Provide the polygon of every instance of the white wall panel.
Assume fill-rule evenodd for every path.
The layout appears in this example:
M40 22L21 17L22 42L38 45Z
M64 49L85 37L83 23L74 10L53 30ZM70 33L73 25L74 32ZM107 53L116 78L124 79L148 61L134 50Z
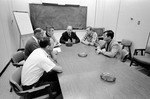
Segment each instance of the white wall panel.
M28 11L29 7L28 9L29 5L28 7L28 1L26 0L12 0L12 3L13 11ZM37 0L35 0L35 1L36 1Z
M103 0L97 0L96 3L96 9L95 20L94 18L95 22L95 26L93 27L104 27L104 15L105 1Z
M1 0L0 3L0 47L1 45L0 49L1 47L0 52L0 73L6 65L10 59L11 57L12 51L14 51L14 48L13 50L12 45L15 45L13 35L12 36L13 32L12 34L11 22L10 11L9 4L8 0Z
M133 43L133 47L136 48L145 48L145 47L147 40L148 34L150 31L150 14L149 10L150 8L149 4L150 6L150 1L148 0L122 0L121 3L121 5L118 24L117 31L117 39L121 39L125 38L131 40ZM138 21L140 21L140 23L138 26Z
M104 16L103 21L105 22L103 23L106 30L110 29L114 31L115 32L116 32L116 28L118 15L119 8L120 0L105 0Z

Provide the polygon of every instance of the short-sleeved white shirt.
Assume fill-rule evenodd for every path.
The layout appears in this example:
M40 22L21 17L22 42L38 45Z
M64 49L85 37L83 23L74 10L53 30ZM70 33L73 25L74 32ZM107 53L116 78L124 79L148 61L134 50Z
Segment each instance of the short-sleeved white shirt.
M56 66L49 57L49 56L42 48L38 48L34 50L27 59L23 66L21 78L21 81L22 85L28 85L28 86L33 84L37 82L42 75L43 75L44 71L49 72L52 68Z

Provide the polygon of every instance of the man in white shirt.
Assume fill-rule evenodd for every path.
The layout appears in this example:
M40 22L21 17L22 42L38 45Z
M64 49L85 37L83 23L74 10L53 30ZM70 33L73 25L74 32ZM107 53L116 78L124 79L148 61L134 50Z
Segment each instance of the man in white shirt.
M46 37L45 37L41 39L39 43L40 47L40 48L35 49L30 55L27 59L23 66L21 78L21 82L22 84L23 90L31 89L32 87L36 87L42 85L46 82L57 82L55 83L59 84L58 82L57 73L62 72L62 67L59 66L54 63L49 54L52 52L53 48L53 44L54 43L50 42L50 39Z

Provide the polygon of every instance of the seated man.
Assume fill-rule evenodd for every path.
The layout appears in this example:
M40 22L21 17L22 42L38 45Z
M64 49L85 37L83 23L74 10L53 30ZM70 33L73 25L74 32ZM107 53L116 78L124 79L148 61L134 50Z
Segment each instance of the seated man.
M61 45L57 40L53 34L54 34L54 27L46 27L46 31L44 36L47 37L51 38L52 39L54 43L54 47L56 47Z
M97 44L97 33L95 32L93 32L92 27L91 28L90 26L86 28L86 33L84 37L81 42L84 44L88 45L97 46L96 42Z
M75 32L72 31L72 26L68 26L67 28L67 32L66 30L62 35L60 39L60 43L66 44L67 43L71 43L75 44L80 42L80 40L77 36Z
M105 43L102 45L97 46L96 52L98 53L96 54L102 54L109 57L114 58L118 58L122 60L127 54L128 56L128 52L124 49L122 51L120 44L119 46L118 42L113 39L114 35L114 32L112 30L108 30L104 32L104 36L103 36Z
M40 48L35 49L30 55L27 59L22 68L21 81L21 85L22 83L23 90L27 90L33 88L33 87L37 87L48 83L52 84L52 91L55 91L56 93L57 89L55 90L56 84L59 85L57 75L58 72L62 72L62 67L61 67L56 64L54 64L49 54L50 54L53 49L53 45L49 38L45 37L39 42ZM60 91L59 87L58 90L59 91Z
M43 33L44 33L42 29L40 28L36 28L34 31L34 35L28 40L25 46L25 54L26 58L31 54L34 49L35 51L35 49L40 47L39 44L39 40L43 37Z
M40 47L39 44L39 40L43 38L44 31L42 31L44 30L40 28L36 28L34 31L34 35L28 40L25 46L25 59L27 59L30 54L36 49ZM54 52L51 52L50 56L51 55L53 59L53 60L57 62L56 60L56 56Z

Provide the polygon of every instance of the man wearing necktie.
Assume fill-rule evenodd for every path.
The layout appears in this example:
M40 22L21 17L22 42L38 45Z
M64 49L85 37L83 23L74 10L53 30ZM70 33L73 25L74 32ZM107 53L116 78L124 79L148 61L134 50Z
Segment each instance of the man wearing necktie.
M80 42L80 40L76 34L76 33L72 31L72 26L68 26L67 28L67 32L66 30L62 35L60 39L60 43L64 44L68 43L72 43L75 44Z
M129 54L127 50L123 49L122 51L121 47L116 40L113 39L114 35L114 32L111 30L107 30L106 32L105 30L103 37L105 42L101 47L100 44L97 48L97 51L96 49L97 54L102 54L109 57L113 58L117 58L122 60L125 56Z

